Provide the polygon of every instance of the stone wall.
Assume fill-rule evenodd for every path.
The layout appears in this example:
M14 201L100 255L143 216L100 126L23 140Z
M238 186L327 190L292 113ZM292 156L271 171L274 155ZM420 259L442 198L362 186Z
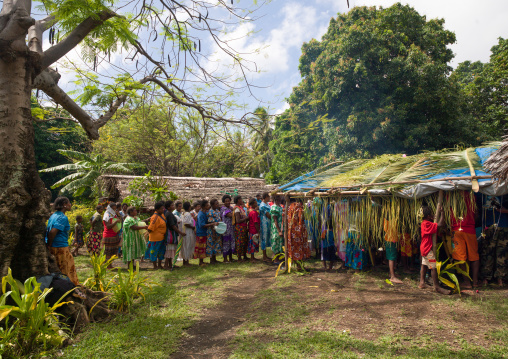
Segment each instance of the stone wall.
M264 179L254 178L209 178L187 177L175 177L163 176L162 178L166 181L168 190L173 192L181 199L193 202L197 200L218 198L220 200L225 193L233 194L237 190L239 195L246 199L259 193L270 192L279 186L277 185L267 185ZM103 178L107 184L108 191L111 197L120 200L130 195L128 187L129 183L139 176L109 175L105 175ZM147 200L144 206L149 206L154 203Z

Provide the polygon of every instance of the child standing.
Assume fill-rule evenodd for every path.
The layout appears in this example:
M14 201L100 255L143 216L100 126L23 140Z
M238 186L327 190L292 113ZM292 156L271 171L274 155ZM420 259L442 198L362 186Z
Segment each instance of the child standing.
M251 198L249 202L250 210L248 215L249 217L249 224L248 222L249 230L249 239L248 244L247 253L251 254L250 262L254 262L256 260L255 255L256 252L259 252L260 220L258 210L257 211L258 206L256 198Z
M83 223L83 218L80 214L75 217L76 220L74 236L74 240L73 244L75 248L74 249L72 253L74 257L78 255L78 249L84 246L84 241L83 226L82 221Z
M321 242L321 258L326 272L327 268L327 260L329 264L328 271L332 271L334 265L337 260L337 248L335 244L333 228L332 218L329 218L328 223L328 227L323 233L324 235Z
M432 238L433 234L437 233L438 228L444 226L444 215L438 204L437 212L440 213L437 224L433 222L434 216L429 206L422 206L423 216L423 220L421 226L421 231L422 239L420 248L422 259L419 288L423 289L427 287L425 283L425 274L430 267L434 290L435 291L441 294L450 294L450 291L440 287L436 267L436 259L434 253L433 243Z

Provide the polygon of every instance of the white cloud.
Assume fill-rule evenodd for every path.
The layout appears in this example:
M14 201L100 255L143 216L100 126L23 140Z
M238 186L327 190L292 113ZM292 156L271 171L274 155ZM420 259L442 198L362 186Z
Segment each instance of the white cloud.
M259 77L265 74L275 74L288 71L292 54L291 50L298 49L302 46L303 42L308 41L312 38L321 36L327 28L329 16L318 11L315 7L288 1L280 11L280 22L268 32L261 32L253 34L257 29L255 23L244 23L238 26L223 38L229 41L229 45L239 53L247 60L255 63L258 71L253 77ZM216 69L219 64L223 66L231 66L231 59L216 46L213 51L215 52L207 66L208 70ZM246 63L251 70L257 69Z

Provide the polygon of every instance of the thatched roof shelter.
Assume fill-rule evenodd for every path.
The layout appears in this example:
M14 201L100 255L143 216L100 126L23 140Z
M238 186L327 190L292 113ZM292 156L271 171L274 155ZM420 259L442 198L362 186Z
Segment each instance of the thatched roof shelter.
M508 157L508 140L501 147L499 142L489 143L479 147L460 150L445 150L433 152L426 152L411 156L401 154L389 155L384 155L371 159L357 159L333 167L323 171L314 171L299 177L292 181L278 188L278 193L283 192L293 196L298 195L311 196L337 196L365 194L378 195L392 195L408 198L420 198L439 191L471 190L489 195L502 195L508 193L507 185L497 186L493 177L485 165L491 154L503 151ZM505 165L503 174L508 175L508 165Z
M503 140L500 146L489 158L485 163L486 170L490 172L494 178L501 182L507 182L508 176L508 135L503 137Z

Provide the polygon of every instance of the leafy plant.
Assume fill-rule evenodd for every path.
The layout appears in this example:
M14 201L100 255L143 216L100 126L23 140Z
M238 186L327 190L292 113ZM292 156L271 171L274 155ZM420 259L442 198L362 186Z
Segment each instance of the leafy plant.
M450 270L454 270L470 279L469 272L469 267L466 261L459 261L447 264L445 267L445 264L450 260L449 256L445 261L442 262L437 259L436 262L436 267L438 275L438 279L444 284L460 294L460 287L459 282L457 276ZM440 243L436 251L436 257L439 258L439 251L443 243ZM459 267L464 264L466 265L466 272ZM446 275L449 279L445 278L444 275Z
M275 274L275 278L277 277L280 271L285 263L285 248L283 245L283 253L275 254L272 260L273 261L279 260L281 261L279 264ZM288 272L286 273L291 273L291 269L293 262L300 268L301 268L304 273L306 272L304 264L304 261L300 260L293 261L291 258L288 258L288 266L289 267L284 270Z
M168 190L168 186L167 181L164 177L160 176L153 176L150 171L143 176L130 182L128 187L131 193L135 196L141 196L143 199L147 196L156 202L169 199L170 197L173 201L178 198L174 193Z
M94 195L100 197L102 193L100 179L101 175L108 173L128 173L137 168L143 167L143 165L134 163L117 163L107 160L100 154L94 156L90 154L82 152L69 150L58 150L59 153L70 159L72 163L57 166L41 170L38 172L45 173L65 170L74 172L53 184L51 188L63 187L60 192L70 192L77 197L82 195L86 189L91 188Z
M120 311L129 311L135 300L140 297L145 298L143 290L147 288L151 288L154 283L148 280L148 278L140 275L139 270L139 262L136 262L136 268L134 271L132 261L129 265L128 274L124 277L121 269L119 267L116 284L111 289L112 295L110 298L110 304L116 309Z
M52 306L45 302L45 298L52 289L40 289L41 284L36 281L35 277L30 277L23 284L12 277L11 269L9 267L7 275L2 278L2 294L0 298L0 321L5 321L0 328L0 353L6 357L18 357L39 351L41 346L43 351L62 345L67 336L61 329L61 324L58 319L58 314L55 309L73 302L60 302L75 289L72 289L66 293ZM14 305L6 304L9 299ZM11 317L15 322L10 323Z
M114 280L114 277L108 281L106 279L107 272L107 268L118 256L114 255L108 260L104 252L104 247L99 255L90 255L90 261L92 265L93 272L93 276L87 278L83 284L88 287L92 290L97 291L107 292Z
M138 210L142 207L144 203L144 199L134 195L129 195L131 196L127 196L124 200L123 203L125 203L136 208Z

